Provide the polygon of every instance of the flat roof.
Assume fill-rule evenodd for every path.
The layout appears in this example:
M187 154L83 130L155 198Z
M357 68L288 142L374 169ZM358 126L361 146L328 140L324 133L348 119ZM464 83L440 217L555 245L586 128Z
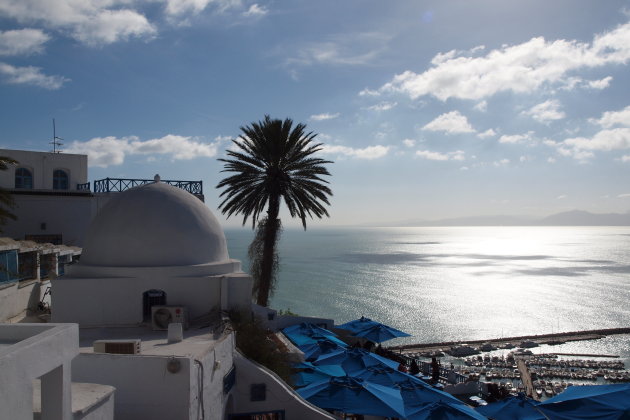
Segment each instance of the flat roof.
M167 338L167 331L153 331L150 326L136 326L132 327L90 327L80 328L79 341L80 353L93 353L93 343L97 340L124 340L141 339L141 355L168 356L187 356L198 357L203 355L210 349L214 348L224 338L226 334L215 334L214 326L193 326L189 329L183 331L184 340L180 342L168 343Z

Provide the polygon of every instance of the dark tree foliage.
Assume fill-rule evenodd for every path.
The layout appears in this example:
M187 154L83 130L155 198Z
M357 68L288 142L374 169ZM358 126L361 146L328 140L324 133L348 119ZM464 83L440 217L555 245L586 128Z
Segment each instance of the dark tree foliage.
M0 232L2 232L2 228L6 223L8 219L16 220L16 216L9 210L15 206L14 201L9 191L8 191L0 187ZM0 156L0 170L7 170L10 165L14 165L18 163L18 162L11 158L3 156Z
M267 307L269 297L272 293L274 275L277 264L276 246L281 225L278 218L281 201L285 203L291 217L299 217L305 230L307 216L321 218L329 215L324 205L330 205L328 197L333 195L323 176L331 175L324 165L331 162L314 156L321 148L322 144L313 142L317 134L307 132L304 124L293 125L293 120L271 119L268 115L262 120L240 128L242 133L237 140L232 140L237 150L227 150L229 159L218 159L224 163L223 172L233 173L218 183L217 188L225 188L219 196L224 197L218 208L229 217L238 214L243 216L243 226L251 216L252 228L259 222L258 231L249 251L256 253L257 262L252 273L256 283L257 303ZM266 209L266 217L260 218Z

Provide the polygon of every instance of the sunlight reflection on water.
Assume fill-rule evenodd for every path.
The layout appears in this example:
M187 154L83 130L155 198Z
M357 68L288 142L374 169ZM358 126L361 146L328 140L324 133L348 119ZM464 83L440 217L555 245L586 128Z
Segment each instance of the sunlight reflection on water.
M272 300L272 307L288 309L304 315L330 317L341 323L365 315L410 333L412 337L389 343L484 339L495 337L630 326L630 227L454 227L450 228L391 228L285 231L280 244L281 269L276 294ZM226 234L232 258L242 259L247 272L246 249L252 235L251 231L227 230Z

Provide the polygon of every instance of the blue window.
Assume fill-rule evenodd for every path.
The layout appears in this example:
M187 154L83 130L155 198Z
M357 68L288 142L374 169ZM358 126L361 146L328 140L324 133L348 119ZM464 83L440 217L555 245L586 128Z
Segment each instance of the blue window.
M68 175L65 171L58 169L53 172L53 189L58 190L67 190L69 185L69 182Z
M18 271L18 265L17 250L6 251L0 252L0 284L9 282L19 280Z
M32 172L25 168L17 168L15 172L15 189L33 189L33 177Z

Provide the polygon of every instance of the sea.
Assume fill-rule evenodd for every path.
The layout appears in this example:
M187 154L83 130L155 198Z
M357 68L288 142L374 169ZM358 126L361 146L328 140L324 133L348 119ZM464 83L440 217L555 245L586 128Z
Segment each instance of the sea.
M365 316L409 333L410 337L395 339L386 344L400 344L459 341L630 326L630 227L389 227L385 228L332 228L284 229L279 245L280 269L270 307L308 316L331 318L338 324ZM555 352L620 355L630 369L630 335L616 335L599 340L575 342L552 347ZM244 271L248 271L247 248L253 237L252 229L225 229L230 257L242 260ZM536 352L548 351L543 345Z

